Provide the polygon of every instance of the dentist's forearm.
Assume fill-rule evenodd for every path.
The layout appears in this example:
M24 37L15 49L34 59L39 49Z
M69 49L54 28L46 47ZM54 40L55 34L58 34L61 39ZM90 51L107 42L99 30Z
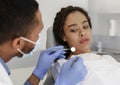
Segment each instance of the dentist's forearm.
M32 74L24 84L25 85L38 85L40 81L40 79L33 74Z

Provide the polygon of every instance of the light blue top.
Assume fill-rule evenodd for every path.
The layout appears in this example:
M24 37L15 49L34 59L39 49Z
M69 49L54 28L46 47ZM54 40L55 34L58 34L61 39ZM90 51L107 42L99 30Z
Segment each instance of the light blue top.
M0 58L0 62L8 74L9 76L10 74L10 70L7 65L2 58Z

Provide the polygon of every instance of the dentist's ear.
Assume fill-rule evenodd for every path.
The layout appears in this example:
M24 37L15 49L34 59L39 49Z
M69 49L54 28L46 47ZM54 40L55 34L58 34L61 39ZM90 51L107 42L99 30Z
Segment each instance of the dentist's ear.
M14 38L16 39L12 40L12 47L16 49L17 48L21 49L21 47L22 49L25 43L25 41L18 37L19 38Z

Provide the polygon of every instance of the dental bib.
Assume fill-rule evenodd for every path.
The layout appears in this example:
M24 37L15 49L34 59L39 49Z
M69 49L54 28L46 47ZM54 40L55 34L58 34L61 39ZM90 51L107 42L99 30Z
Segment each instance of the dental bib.
M120 85L120 79L119 81L120 75L120 63L117 62L112 56L106 55L99 55L91 53L87 53L78 55L77 56L82 58L83 60L83 62L86 67L88 72L84 80L78 83L77 85ZM54 79L56 79L60 71L62 66L67 60L63 59L59 60L58 60L56 64L54 64L52 68L52 72ZM74 57L74 56L75 55L71 56Z

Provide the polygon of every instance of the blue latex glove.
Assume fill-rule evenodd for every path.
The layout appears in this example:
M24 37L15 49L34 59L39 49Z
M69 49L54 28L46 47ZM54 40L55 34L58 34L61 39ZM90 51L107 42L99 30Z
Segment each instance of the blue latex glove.
M73 57L75 58L71 58L70 60L63 64L61 71L58 77L55 82L55 85L75 85L79 82L83 80L87 73L87 71L83 63L83 59L82 59L78 57Z
M65 48L62 46L56 46L54 47L49 48L46 50L41 52L39 57L37 65L34 71L33 70L33 74L39 78L39 79L43 79L44 76L47 72L52 64L56 58L65 58L64 54L63 56L64 52L63 50L59 50Z

